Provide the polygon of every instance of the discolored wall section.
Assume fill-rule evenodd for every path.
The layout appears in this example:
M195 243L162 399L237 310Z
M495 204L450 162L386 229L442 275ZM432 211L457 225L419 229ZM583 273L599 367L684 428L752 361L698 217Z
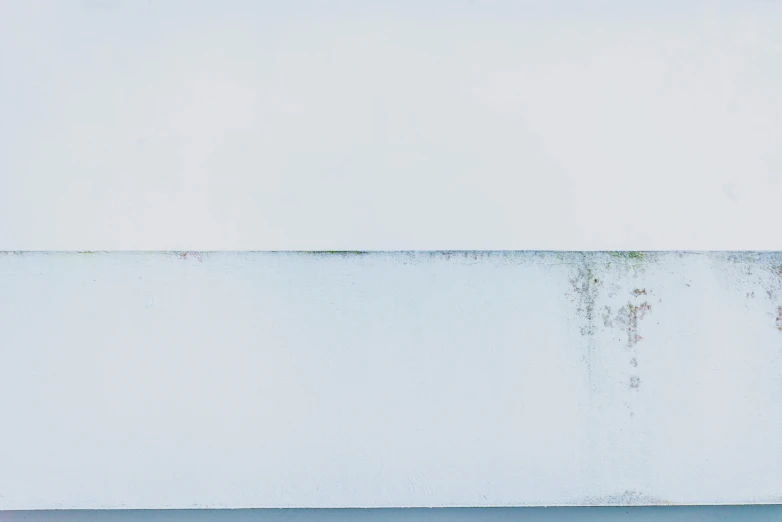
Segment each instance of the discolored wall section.
M364 507L720 504L778 502L782 484L782 254L711 252L331 252L5 253L0 256L0 392L5 399L0 402L0 509L254 507Z

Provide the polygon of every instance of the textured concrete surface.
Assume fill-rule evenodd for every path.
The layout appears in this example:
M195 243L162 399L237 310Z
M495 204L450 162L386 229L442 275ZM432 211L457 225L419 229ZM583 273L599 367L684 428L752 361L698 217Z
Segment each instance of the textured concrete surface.
M0 256L0 394L0 461L0 508L377 507L445 506L733 504L779 502L782 482L782 255L778 253L532 252L336 252L284 253L179 252L173 253L7 253Z
M626 507L508 508L348 509L238 510L164 510L66 511L0 512L3 521L10 522L216 522L422 522L661 522L770 522L782 520L782 506L763 505L759 506L706 506Z

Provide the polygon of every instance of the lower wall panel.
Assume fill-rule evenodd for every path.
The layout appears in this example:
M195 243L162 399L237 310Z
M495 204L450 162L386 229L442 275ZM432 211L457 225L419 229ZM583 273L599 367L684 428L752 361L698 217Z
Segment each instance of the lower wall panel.
M181 253L4 253L0 262L0 509L106 508L512 506L775 503L782 497L782 255L777 253L579 252Z

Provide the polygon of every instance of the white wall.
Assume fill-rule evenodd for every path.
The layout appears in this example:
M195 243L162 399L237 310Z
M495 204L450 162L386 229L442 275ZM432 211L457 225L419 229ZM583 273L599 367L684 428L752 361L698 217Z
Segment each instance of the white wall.
M782 6L779 2L672 0L652 2L599 1L313 2L150 0L0 0L0 248L6 249L637 249L782 249L777 208L782 196L782 67Z

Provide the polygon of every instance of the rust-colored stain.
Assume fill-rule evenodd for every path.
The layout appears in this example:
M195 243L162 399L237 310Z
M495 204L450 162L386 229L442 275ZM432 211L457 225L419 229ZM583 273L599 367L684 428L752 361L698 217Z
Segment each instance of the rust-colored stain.
M628 346L632 347L633 346L643 339L638 333L638 321L644 318L646 314L651 312L652 309L648 302L644 302L636 307L632 303L628 304L628 325L627 329L628 335Z
M179 258L185 260L192 258L196 259L199 263L203 263L203 257L201 253L199 252L190 252L187 251L179 253Z

